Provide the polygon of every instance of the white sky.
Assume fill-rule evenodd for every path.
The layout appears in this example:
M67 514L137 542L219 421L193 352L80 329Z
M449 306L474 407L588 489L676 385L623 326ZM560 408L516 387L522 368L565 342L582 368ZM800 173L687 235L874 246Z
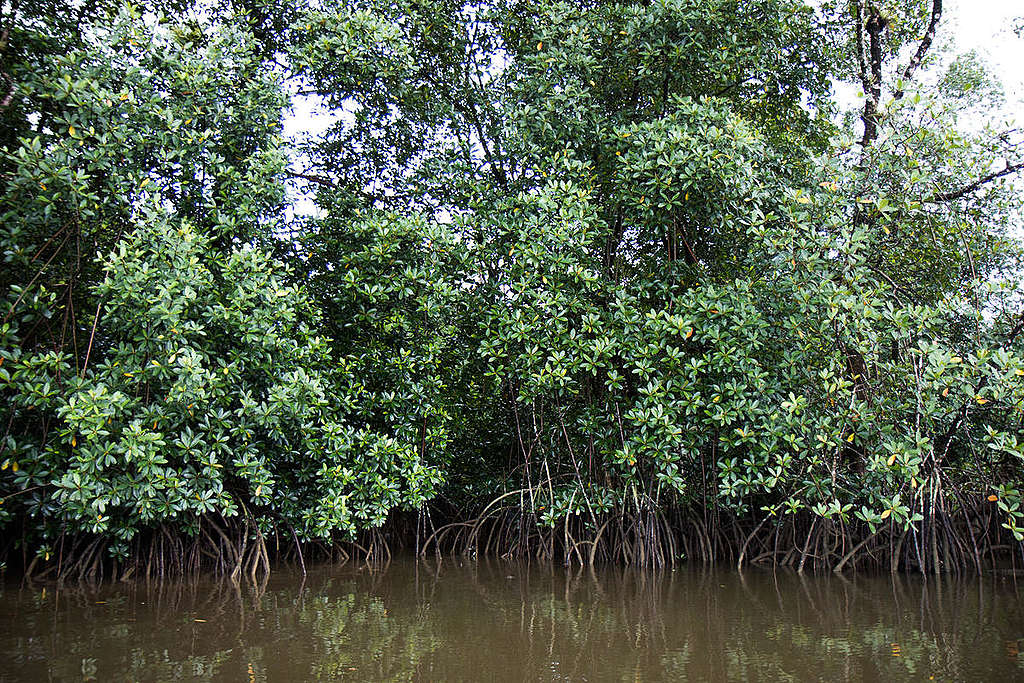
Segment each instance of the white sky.
M956 51L961 52L975 50L986 60L1003 82L1008 106L1016 106L1016 111L1020 113L1020 105L1024 97L1024 37L1017 37L1013 31L1014 19L1024 16L1024 0L946 0L947 33L954 36Z

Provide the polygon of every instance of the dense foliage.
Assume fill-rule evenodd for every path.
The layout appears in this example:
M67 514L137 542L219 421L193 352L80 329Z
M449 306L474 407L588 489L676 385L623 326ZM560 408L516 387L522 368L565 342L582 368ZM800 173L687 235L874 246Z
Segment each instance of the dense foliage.
M981 567L982 553L1024 539L1021 505L1024 392L1018 199L1007 182L1022 165L1012 129L957 126L958 116L978 122L999 100L998 86L973 54L944 60L933 46L943 2L805 4L797 0L661 0L657 2L315 3L308 7L267 0L221 10L172 2L146 11L104 3L11 10L0 64L9 92L0 105L3 323L0 328L1 520L12 551L54 567L67 545L136 560L159 539L184 552L186 538L236 568L267 562L266 541L382 540L381 528L437 545L537 553L569 562L605 559L667 565L683 557L783 560L838 568L885 547L884 564L932 570ZM312 99L335 113L322 135L283 136L289 97ZM862 86L862 112L840 118L831 87L846 78Z

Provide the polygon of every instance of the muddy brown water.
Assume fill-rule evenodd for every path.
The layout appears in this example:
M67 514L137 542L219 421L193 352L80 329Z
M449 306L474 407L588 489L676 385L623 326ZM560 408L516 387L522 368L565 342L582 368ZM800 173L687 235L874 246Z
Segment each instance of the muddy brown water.
M1024 681L1024 579L1005 575L966 579L850 575L846 577L802 575L772 571L689 568L654 573L603 567L594 571L487 561L419 561L400 558L385 568L319 566L308 573L277 569L262 591L205 580L70 587L5 585L0 591L0 681L700 681Z

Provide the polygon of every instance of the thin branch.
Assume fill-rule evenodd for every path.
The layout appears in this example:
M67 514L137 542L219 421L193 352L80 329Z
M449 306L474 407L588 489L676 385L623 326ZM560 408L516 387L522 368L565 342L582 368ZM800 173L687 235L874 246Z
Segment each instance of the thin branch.
M18 297L12 305L0 323L6 323L14 313L17 307L21 302L25 296L31 289L35 282L42 274L59 253L70 237L70 235L66 235L64 239L31 280L23 289Z
M291 169L286 168L284 172L289 177L308 181L329 189L336 189L340 187L340 183L330 178L312 173L295 171ZM389 200L405 200L410 199L410 195L397 193L391 194L377 194L361 190L352 189L351 191L356 194L367 200L385 202Z
M285 169L285 174L293 178L301 179L318 184L318 185L332 189L337 187L338 183L335 181L326 177L308 173L294 171L290 169Z
M935 203L951 201L959 199L989 183L997 179L1014 173L1024 168L1024 160L1013 164L1008 162L1006 167L999 171L990 173L959 189L946 192L940 192L936 194L924 201L931 203Z
M103 301L100 299L97 305L97 308L91 330L89 340L85 357L81 372L82 377L84 375L88 366L95 335L97 329Z

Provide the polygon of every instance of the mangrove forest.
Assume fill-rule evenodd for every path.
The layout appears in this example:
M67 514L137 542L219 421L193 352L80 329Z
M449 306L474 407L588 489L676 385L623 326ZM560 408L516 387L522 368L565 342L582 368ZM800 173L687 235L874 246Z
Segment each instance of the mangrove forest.
M877 571L969 574L1024 567L1024 216L1018 176L1024 168L1024 131L1007 117L1007 95L980 55L960 51L944 0L228 0L151 0L9 0L0 7L0 554L5 570L46 580L166 576L200 572L255 581L281 562L297 569L317 560L382 560L396 553L532 558L574 568L603 564L669 568L685 563L785 566L801 572Z

